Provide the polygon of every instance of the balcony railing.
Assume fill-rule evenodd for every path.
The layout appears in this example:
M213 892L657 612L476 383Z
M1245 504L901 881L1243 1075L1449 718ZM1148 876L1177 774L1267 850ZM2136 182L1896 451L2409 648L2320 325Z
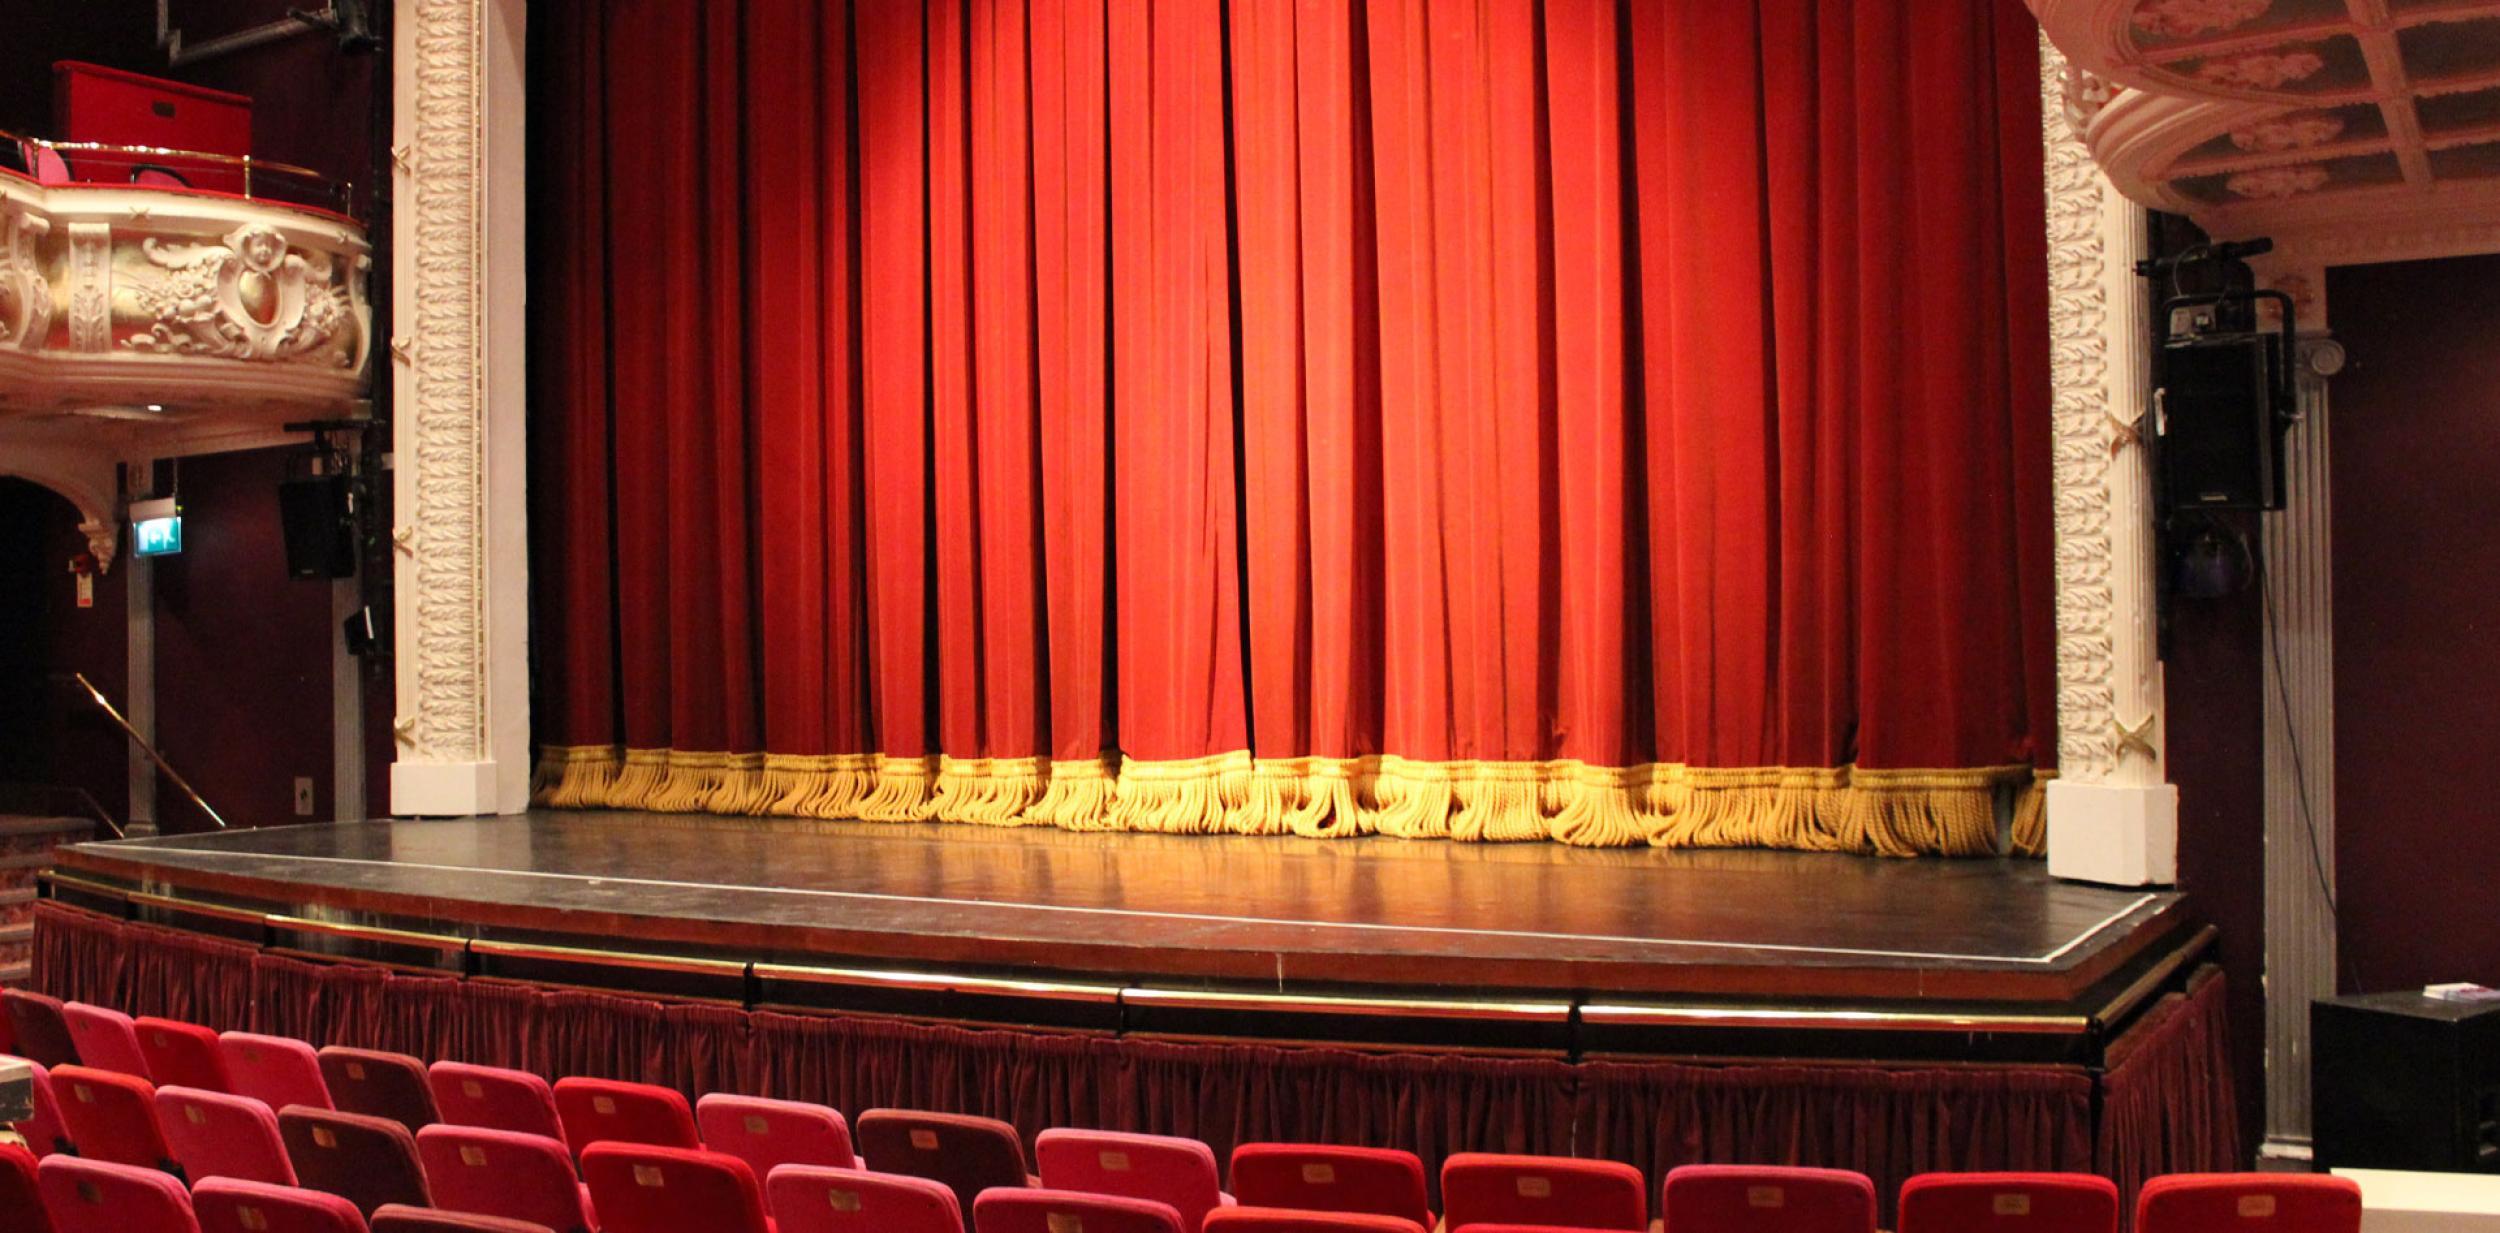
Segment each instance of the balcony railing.
M0 171L12 172L45 185L115 186L217 194L273 204L318 210L352 219L361 219L353 185L295 165L254 157L143 146L48 140L0 130Z

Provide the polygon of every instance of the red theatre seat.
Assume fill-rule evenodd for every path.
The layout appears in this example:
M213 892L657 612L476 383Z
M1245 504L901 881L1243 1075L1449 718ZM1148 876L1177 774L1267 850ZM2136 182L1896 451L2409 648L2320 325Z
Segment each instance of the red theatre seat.
M317 1191L225 1178L203 1180L193 1191L193 1204L202 1233L367 1233L366 1221L353 1203L341 1197Z
M280 1130L301 1185L345 1197L366 1215L393 1203L426 1208L432 1204L413 1138L403 1126L388 1120L294 1105L278 1111Z
M218 1050L232 1082L231 1091L260 1100L274 1110L296 1105L325 1109L335 1107L313 1048L302 1041L282 1037L230 1031L218 1036Z
M856 1165L847 1123L838 1112L820 1105L717 1093L702 1095L695 1108L703 1146L743 1158L758 1177L768 1179L776 1167L791 1164L846 1169Z
M39 1187L57 1233L200 1233L188 1193L177 1179L156 1170L66 1156L53 1156L39 1165Z
M1555 1225L1576 1228L1645 1231L1648 1225L1646 1183L1638 1170L1622 1163L1553 1157L1460 1153L1445 1161L1442 1182L1445 1222L1450 1233L1475 1224Z
M43 1204L38 1181L38 1161L32 1153L14 1145L0 1145L0 1228L25 1233L52 1233L53 1227Z
M1209 1213L1204 1223L1204 1233L1429 1233L1429 1227L1404 1217L1352 1212L1335 1212L1244 1206L1218 1209ZM1479 1230L1497 1227L1478 1224Z
M16 1044L15 1054L49 1067L78 1064L80 1060L74 1040L67 1026L64 1005L60 1000L31 990L0 989L0 1005L5 1007Z
M445 1061L434 1063L429 1070L429 1083L441 1121L454 1125L475 1126L564 1140L564 1131L549 1083L529 1072Z
M551 1137L479 1127L438 1124L419 1131L416 1142L434 1204L444 1209L528 1221L560 1230L587 1230L600 1228L564 1143Z
M63 1015L83 1066L151 1079L145 1056L140 1047L133 1019L124 1012L72 1001L63 1005Z
M2139 1192L2135 1223L2136 1233L2355 1233L2361 1223L2361 1193L2358 1184L2347 1178L2317 1175L2276 1174L2180 1174L2152 1178Z
M1198 1233L1208 1212L1233 1201L1222 1192L1215 1155L1204 1142L1178 1137L1069 1129L1046 1130L1036 1140L1036 1156L1044 1188L1121 1196L1166 1203L1180 1215L1184 1233Z
M772 1170L766 1182L767 1205L780 1233L964 1233L961 1211L952 1189L932 1180L846 1168L788 1165Z
M601 1218L601 1233L679 1233L700 1228L705 1233L771 1233L759 1183L743 1161L722 1153L612 1142L589 1145L582 1154L582 1173Z
M587 1078L563 1078L553 1085L552 1093L566 1141L578 1150L596 1142L621 1142L691 1149L702 1146L691 1107L680 1092L652 1085Z
M147 1069L147 1076L160 1087L175 1086L217 1092L234 1092L215 1032L196 1025L163 1018L143 1017L134 1020L137 1043Z
M343 1111L398 1121L413 1135L418 1130L441 1120L430 1086L426 1066L421 1060L403 1054L326 1045L318 1054L319 1072L336 1107Z
M2104 1177L2070 1173L1943 1173L1917 1175L1905 1181L1899 1196L1898 1233L2117 1233L2120 1202L2116 1185Z
M532 1223L466 1213L457 1213L398 1205L391 1205L376 1212L370 1222L371 1233L554 1233L544 1226Z
M1376 1214L1404 1218L1431 1230L1437 1221L1428 1204L1425 1170L1416 1154L1397 1150L1302 1144L1255 1143L1237 1146L1230 1166L1231 1192L1245 1207L1280 1208L1328 1212Z
M65 1133L81 1157L144 1168L175 1168L155 1115L153 1085L138 1077L80 1066L63 1066L50 1072L54 1103Z
M32 1068L31 1083L32 1114L29 1120L14 1124L13 1128L38 1158L71 1148L66 1129L61 1124L48 1070L42 1063L28 1060Z
M1874 1233L1877 1200L1871 1181L1862 1174L1841 1170L1755 1166L1701 1166L1684 1166L1669 1172L1664 1188L1663 1212L1669 1227L1723 1230L1727 1233Z
M925 1178L945 1184L956 1193L960 1210L971 1211L979 1194L991 1189L1031 1185L1021 1140L1013 1127L995 1119L882 1108L861 1113L855 1125L859 1154L877 1171Z
M1150 1200L1043 1189L995 1189L981 1195L975 1205L975 1229L980 1233L1183 1233L1181 1217L1170 1205Z
M294 1186L298 1180L288 1157L275 1113L255 1099L196 1089L165 1087L157 1089L154 1100L157 1119L171 1156L194 1183L209 1178L231 1178L282 1186Z

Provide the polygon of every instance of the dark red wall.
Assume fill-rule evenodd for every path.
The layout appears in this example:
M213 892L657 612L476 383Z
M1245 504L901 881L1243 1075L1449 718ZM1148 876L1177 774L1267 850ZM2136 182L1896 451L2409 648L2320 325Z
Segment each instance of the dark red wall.
M316 820L330 818L333 786L330 586L288 579L277 497L286 452L265 450L186 458L178 466L185 535L184 551L154 562L157 742L166 757L232 825L267 825L301 820L292 811L294 777L314 780ZM158 815L170 829L198 829L175 789L159 786Z
M2500 256L2335 269L2328 278L2328 311L2351 364L2332 384L2331 444L2335 645L2335 812L2340 964L2345 986L2390 990L2461 979L2500 986L2500 798L2492 786L2500 757L2500 438Z
M2219 953L2230 982L2230 1023L2243 1130L2252 1146L2263 1127L2264 1059L2263 714L2260 601L2254 590L2218 599L2171 599L2165 614L2166 753L2169 776L2180 792L2180 888L2188 893L2191 913L2220 929ZM2254 540L2253 519L2240 528Z
M89 792L118 822L127 812L126 738L90 704L53 675L81 671L118 705L127 700L126 572L118 568L97 578L93 608L76 606L76 581L65 567L88 547L76 508L65 498L27 481L0 477L0 784L76 788ZM40 796L29 800L0 799L0 808L67 809Z

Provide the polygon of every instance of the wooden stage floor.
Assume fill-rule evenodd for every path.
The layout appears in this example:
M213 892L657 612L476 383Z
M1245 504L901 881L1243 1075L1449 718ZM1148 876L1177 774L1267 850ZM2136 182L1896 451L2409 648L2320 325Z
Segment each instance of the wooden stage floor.
M1020 979L1262 991L1385 991L1414 996L1728 997L2071 1006L2181 929L2180 895L2063 884L2031 860L1913 860L1745 850L1584 850L1555 845L1078 833L1050 830L547 811L512 817L298 826L74 846L61 852L55 894L141 889L140 904L259 914L491 943L496 940L767 964L842 964Z

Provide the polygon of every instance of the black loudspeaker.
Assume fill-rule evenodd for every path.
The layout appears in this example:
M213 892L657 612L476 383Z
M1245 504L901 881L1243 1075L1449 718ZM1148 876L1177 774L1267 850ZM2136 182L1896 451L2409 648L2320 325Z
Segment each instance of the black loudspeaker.
M2312 1006L2313 1153L2319 1169L2354 1167L2500 1174L2500 1004L2451 1002L2404 992L2319 999Z
M2266 335L2238 334L2195 338L2166 345L2158 355L2158 449L2163 502L2172 509L2261 510L2282 508L2280 479L2284 464L2283 422L2278 417L2277 341Z
M280 484L280 502L289 574L295 579L334 579L354 576L356 547L353 507L348 478L341 473L289 477Z

